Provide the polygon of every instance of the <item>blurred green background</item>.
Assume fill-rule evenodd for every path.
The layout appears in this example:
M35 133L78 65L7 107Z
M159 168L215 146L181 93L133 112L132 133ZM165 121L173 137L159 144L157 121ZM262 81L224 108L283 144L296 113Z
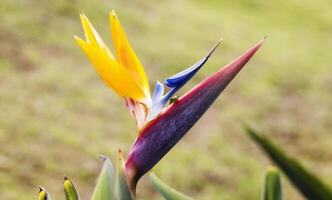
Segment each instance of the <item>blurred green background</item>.
M214 43L222 37L224 41L208 63L179 94L183 94L188 89L239 55L266 35L268 39L262 48L200 121L156 167L155 172L161 179L185 193L198 199L210 200L215 199L259 199L264 174L269 161L245 134L241 127L243 121L250 123L273 139L293 156L297 156L306 166L332 186L332 72L332 25L331 4L330 0L303 1L299 0L255 1L249 0L229 1L205 0L132 1L126 0L51 0L47 1L33 0L0 0L0 199L11 200L22 199L35 200L39 184L48 189L54 199L63 199L62 188L63 175L69 176L75 183L83 199L88 199L101 165L97 155L106 154L114 160L118 148L128 151L136 136L136 127L122 101L102 83L73 39L73 35L83 36L78 14L83 10L111 47L108 17L109 9L115 9L137 54L146 68L151 85L191 65L203 56ZM138 199L162 199L151 187L148 179L144 178L138 189ZM284 177L284 186L287 199L303 199Z

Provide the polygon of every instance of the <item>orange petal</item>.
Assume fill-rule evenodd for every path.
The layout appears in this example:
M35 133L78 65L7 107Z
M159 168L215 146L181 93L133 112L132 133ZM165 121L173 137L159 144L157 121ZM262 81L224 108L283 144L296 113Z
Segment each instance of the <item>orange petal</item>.
M118 19L114 11L113 10L110 14L110 21L112 37L114 43L116 54L117 59L120 64L124 66L137 81L144 91L146 96L150 98L150 91L147 76L140 62L128 41L119 20Z
M109 52L105 49L95 45L87 42L81 39L82 38L75 37L76 42L78 43L85 53L93 65L99 75L104 81L107 85L114 89L118 95L125 97L130 97L136 100L141 100L145 98L145 94L143 90L140 86L135 79L133 79L131 75L127 69L122 66L116 61L110 57Z

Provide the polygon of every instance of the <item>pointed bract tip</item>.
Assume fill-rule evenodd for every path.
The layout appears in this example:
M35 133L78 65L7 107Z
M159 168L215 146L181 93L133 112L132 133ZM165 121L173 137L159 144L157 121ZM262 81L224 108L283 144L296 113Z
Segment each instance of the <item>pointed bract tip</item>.
M265 37L262 39L257 43L256 44L255 46L250 49L245 53L247 53L252 52L249 54L253 54L252 55L256 53L256 52L264 43L266 39L266 37Z
M258 42L259 46L261 46L267 39L267 38L266 34L263 38L263 40L262 38L260 42Z

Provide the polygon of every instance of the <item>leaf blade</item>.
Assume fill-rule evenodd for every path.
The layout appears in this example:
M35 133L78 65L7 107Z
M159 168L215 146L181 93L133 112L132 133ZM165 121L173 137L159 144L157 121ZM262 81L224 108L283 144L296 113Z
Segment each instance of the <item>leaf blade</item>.
M107 157L103 156L101 156L101 158L103 161L103 166L98 178L97 183L92 195L91 200L114 200L114 171L113 166L111 162Z
M49 194L43 187L39 186L38 200L51 200L51 198Z
M150 173L150 179L154 186L164 198L166 200L191 200L193 199L181 193L173 188L172 188L165 183L160 180L154 173Z
M66 200L79 200L79 197L76 189L73 183L65 176L64 185L64 191Z
M311 172L306 169L295 159L289 156L278 147L265 137L260 135L250 128L246 126L246 132L260 147L270 158L273 162L279 166L282 171L286 174L289 179L293 184L306 198L314 200L332 200L332 193L331 189L326 186L322 181Z
M279 172L276 167L269 167L265 177L265 183L264 181L263 191L262 200L283 200L283 196L282 191L281 181L280 177Z
M117 188L117 196L119 200L134 200L135 198L136 189L136 185L129 185L127 178L126 172L125 170L125 166L121 150L120 149L118 153L117 168L117 184L116 182Z

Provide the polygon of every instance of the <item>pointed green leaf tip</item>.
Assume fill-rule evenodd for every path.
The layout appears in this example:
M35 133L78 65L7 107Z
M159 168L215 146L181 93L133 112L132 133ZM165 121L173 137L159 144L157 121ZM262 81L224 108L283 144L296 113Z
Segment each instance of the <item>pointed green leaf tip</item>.
M191 200L193 199L177 191L161 181L154 173L150 173L150 179L152 182L154 186L164 198L166 200Z
M252 128L246 127L246 130L249 135L274 162L274 163L278 165L281 170L285 173L290 180L297 188L307 199L314 200L332 200L332 193L331 189L326 186L321 180L312 173L304 168L296 159L290 157L277 146L270 141L266 138L256 133Z
M280 177L279 172L276 167L269 167L265 177L265 183L264 181L263 191L262 200L283 200L282 190L281 181Z
M116 182L117 188L117 196L119 200L134 200L135 198L135 190L130 188L136 188L136 186L130 187L129 186L125 171L125 166L121 150L118 151L117 170L117 184Z
M97 183L92 195L91 200L114 200L114 179L113 166L111 162L108 158L104 156L100 156L100 157L103 162L103 166L98 178Z
M48 193L45 189L40 186L39 187L38 200L51 200L51 199Z
M64 179L64 191L66 200L79 200L79 197L75 187L71 181L65 176Z

